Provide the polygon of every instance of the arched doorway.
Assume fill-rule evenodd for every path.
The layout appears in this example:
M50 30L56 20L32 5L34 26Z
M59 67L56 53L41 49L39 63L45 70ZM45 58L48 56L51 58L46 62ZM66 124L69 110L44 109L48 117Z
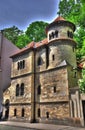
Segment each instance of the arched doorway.
M5 102L5 119L8 119L9 115L9 100L8 98Z

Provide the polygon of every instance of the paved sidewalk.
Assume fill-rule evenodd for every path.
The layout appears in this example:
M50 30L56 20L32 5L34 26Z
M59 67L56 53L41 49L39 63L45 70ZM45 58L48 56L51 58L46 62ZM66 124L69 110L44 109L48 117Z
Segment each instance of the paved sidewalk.
M49 124L35 123L27 123L19 122L5 121L1 121L0 124L1 125L15 126L18 127L27 128L39 130L85 130L85 128L78 127L74 127L61 125L55 125Z

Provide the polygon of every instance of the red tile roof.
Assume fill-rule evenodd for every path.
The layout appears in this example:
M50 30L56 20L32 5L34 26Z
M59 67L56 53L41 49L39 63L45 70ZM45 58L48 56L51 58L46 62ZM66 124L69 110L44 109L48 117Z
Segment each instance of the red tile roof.
M47 38L41 41L36 43L33 41L27 45L27 46L23 48L19 51L13 55L12 54L11 58L17 55L23 54L22 53L27 51L28 50L33 48L37 48L46 44L48 44Z

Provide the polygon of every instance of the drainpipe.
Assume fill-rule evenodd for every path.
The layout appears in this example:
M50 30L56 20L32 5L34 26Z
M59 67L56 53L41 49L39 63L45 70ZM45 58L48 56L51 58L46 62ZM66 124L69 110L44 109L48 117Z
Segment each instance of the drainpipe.
M3 95L1 94L3 94L2 85L1 80L2 82L2 53L3 41L3 31L4 30L0 31L0 113L2 110L2 99Z

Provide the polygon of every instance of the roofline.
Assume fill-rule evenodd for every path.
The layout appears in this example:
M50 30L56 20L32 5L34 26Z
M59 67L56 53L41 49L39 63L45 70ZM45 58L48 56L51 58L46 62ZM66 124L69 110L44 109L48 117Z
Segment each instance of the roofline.
M55 21L49 24L46 28L46 34L48 32L49 28L55 25L58 26L62 24L69 25L70 23L70 25L74 32L76 28L76 27L73 23L69 21L59 20L60 21Z

